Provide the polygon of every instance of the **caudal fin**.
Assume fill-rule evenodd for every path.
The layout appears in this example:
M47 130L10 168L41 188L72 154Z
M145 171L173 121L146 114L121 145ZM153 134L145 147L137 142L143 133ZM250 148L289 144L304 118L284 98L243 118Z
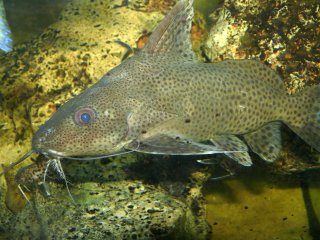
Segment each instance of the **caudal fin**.
M318 151L320 152L320 85L309 87L295 97L294 98L294 105L288 114L288 121L286 122L289 127L307 143Z

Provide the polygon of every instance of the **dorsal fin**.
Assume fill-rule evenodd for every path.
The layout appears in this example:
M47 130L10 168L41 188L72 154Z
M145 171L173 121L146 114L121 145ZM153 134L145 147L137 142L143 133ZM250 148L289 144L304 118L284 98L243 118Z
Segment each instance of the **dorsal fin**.
M153 56L158 56L163 58L174 59L174 61L180 60L183 61L195 61L196 59L195 54L192 48L191 39L190 35L192 19L194 15L193 6L193 0L180 0L171 10L157 27L154 31L150 37L148 42L144 48L141 53Z

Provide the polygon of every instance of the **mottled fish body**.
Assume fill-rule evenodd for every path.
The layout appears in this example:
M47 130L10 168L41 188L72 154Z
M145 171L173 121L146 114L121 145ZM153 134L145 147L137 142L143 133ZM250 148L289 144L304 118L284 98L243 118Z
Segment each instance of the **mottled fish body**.
M172 154L189 155L219 153L224 153L242 165L248 166L252 164L248 151L252 150L265 160L272 162L278 157L281 146L280 126L281 122L286 124L311 146L320 152L320 86L313 86L298 94L289 96L281 79L275 72L258 61L250 60L228 60L213 64L198 63L192 48L190 38L191 21L193 16L192 0L181 0L171 11L155 30L144 49L112 70L94 85L62 106L37 132L33 139L33 151L61 157L107 155L128 150L159 154Z

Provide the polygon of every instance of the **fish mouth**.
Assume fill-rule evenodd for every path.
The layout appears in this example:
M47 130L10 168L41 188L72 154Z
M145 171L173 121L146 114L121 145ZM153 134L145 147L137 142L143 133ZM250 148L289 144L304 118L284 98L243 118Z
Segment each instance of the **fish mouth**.
M106 153L96 154L82 154L84 153L76 154L68 153L68 151L59 151L59 149L57 149L53 148L54 144L51 144L49 140L47 139L47 135L42 133L36 132L32 140L32 150L34 153L41 154L47 157L62 159L79 160L95 160L122 155L129 154L127 153L135 152L135 150L127 149L126 147L129 141L118 143L111 147L112 151Z
M86 156L69 156L65 154L62 152L60 152L53 150L50 149L42 152L37 152L40 154L42 154L48 157L57 158L57 159L61 159L80 160L97 160L99 159L113 157L128 154L135 151L131 150L127 150L123 148L123 149L120 150L116 152L104 155Z
M50 155L48 156L63 158L68 156L62 152L57 151L50 149L48 150L47 150L43 152L40 153L44 155Z
M39 127L39 128L34 134L33 138L32 139L32 150L37 153L47 153L45 152L51 153L48 151L51 151L54 155L55 153L55 151L51 150L47 150L45 149L45 145L47 145L49 136L55 132L55 129L45 127L45 124L44 124Z
M96 154L71 154L63 151L55 150L51 148L47 148L44 143L41 138L34 138L32 142L32 150L34 153L41 154L49 158L65 159L76 160L96 160L104 158L112 157L122 155L124 155L135 151L132 150L128 150L123 146L118 147L116 151L108 152L110 153Z

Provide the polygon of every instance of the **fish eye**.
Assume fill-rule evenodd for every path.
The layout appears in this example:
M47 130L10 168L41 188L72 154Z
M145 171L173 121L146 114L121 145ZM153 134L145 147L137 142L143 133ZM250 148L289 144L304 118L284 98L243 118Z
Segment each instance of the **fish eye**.
M94 122L96 117L96 114L94 110L90 108L86 107L87 108L82 108L76 111L74 117L75 122L80 125L85 125Z

